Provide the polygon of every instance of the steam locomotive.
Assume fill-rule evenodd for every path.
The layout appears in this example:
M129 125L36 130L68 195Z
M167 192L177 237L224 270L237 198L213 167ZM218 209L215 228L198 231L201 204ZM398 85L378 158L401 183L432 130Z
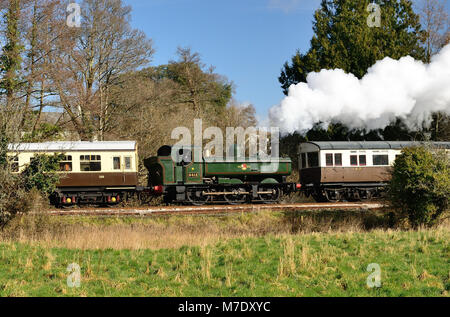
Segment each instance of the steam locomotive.
M280 158L266 162L257 159L248 159L235 156L232 160L227 161L204 158L199 158L201 151L196 151L194 147L183 147L175 149L176 159L174 163L172 146L163 146L158 151L158 155L145 160L145 165L149 172L149 187L154 189L163 195L166 202L188 203L194 205L202 205L208 203L226 203L230 204L255 203L274 203L279 201L282 194L293 192L300 188L300 184L289 183L285 180L292 173L292 163L290 159Z

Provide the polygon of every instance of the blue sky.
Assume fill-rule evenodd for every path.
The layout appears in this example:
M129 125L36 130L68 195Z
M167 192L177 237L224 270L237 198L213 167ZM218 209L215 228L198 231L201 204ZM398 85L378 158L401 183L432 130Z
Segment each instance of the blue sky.
M320 0L124 0L125 3L132 6L132 26L146 33L148 37L153 39L156 51L152 65L164 64L175 58L175 53L178 46L187 46L200 53L204 63L215 66L217 73L224 75L235 84L235 99L242 103L249 102L253 104L261 121L267 118L268 109L282 100L283 94L277 79L283 64L295 53L296 49L307 50L312 36L312 20L314 11L319 7Z

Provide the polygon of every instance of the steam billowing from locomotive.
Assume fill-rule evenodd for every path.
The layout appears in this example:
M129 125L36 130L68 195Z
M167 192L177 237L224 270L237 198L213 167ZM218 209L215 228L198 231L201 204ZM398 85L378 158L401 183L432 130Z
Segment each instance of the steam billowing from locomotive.
M269 117L272 125L280 127L283 132L304 132L312 128L315 123L322 122L325 127L334 122L340 122L351 128L364 128L370 130L384 128L398 117L403 119L410 129L418 128L431 122L431 113L439 111L450 114L450 44L433 57L430 64L425 64L409 56L396 60L387 57L372 66L364 77L360 80L352 74L345 73L342 69L322 70L317 73L310 73L307 77L307 83L301 83L291 86L287 97L282 100L281 104L270 109Z

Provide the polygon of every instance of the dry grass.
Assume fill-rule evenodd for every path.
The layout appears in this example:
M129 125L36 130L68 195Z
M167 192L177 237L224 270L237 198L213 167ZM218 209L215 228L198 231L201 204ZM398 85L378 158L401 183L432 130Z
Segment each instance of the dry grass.
M55 231L47 230L41 235L37 236L21 230L16 238L5 236L0 239L0 242L36 243L52 247L61 247L73 249L167 249L178 248L182 246L202 246L219 241L220 239L225 238L226 234L216 231L201 230L200 232L190 232L177 227L172 227L162 228L158 226L129 226L123 225L99 226L81 226L71 225Z
M107 219L95 218L53 218L43 215L32 215L17 217L0 235L0 242L15 242L37 244L53 247L60 247L72 249L170 249L174 249L184 246L205 246L233 238L258 236L270 232L288 232L290 227L268 213L262 213L260 218L256 215L240 215L227 218L179 216L146 219L128 218L111 218ZM278 223L276 228L270 227L276 223Z
M89 250L104 249L128 249L132 250L147 249L175 249L185 246L197 246L202 247L237 238L292 235L314 233L334 233L341 232L348 233L363 232L375 229L389 230L389 215L382 211L368 211L364 212L340 211L306 212L299 213L293 212L284 213L264 211L263 212L220 217L178 216L146 218L97 218L91 217L79 218L75 217L55 218L43 215L17 217L0 235L0 242L15 242L37 244L49 247ZM283 246L285 256L280 261L279 270L280 276L288 275L295 270L292 241L287 240ZM308 246L304 245L301 250L300 261L302 265L308 262L307 254ZM207 254L205 254L205 278L208 279L208 267ZM244 248L242 252L251 257L252 250ZM427 253L427 246L425 242L421 247ZM443 227L449 228L448 221ZM51 254L48 261L51 267ZM385 250L390 253L396 250Z

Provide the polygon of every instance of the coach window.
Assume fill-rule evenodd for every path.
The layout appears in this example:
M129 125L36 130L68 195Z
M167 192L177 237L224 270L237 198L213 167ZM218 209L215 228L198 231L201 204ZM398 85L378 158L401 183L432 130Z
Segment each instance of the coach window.
M366 166L366 155L360 155L359 158L359 165L362 166Z
M335 165L336 166L342 166L342 155L341 153L337 153L334 155Z
M333 154L326 154L326 166L328 167L333 166Z
M389 162L388 155L373 155L373 165L376 166L385 166L389 165Z
M116 170L120 170L121 168L121 166L120 157L113 157L113 169Z
M126 157L124 158L125 162L125 169L127 170L131 170L132 168L131 157Z
M99 155L81 155L80 158L80 170L83 171L101 171L101 156Z
M302 169L305 169L306 167L306 153L301 153L301 165Z
M357 166L358 164L358 156L356 155L351 155L350 158L350 162L351 166Z
M73 166L72 165L72 156L70 155L66 156L64 156L64 158L60 161L59 166L60 164L60 171L63 172L68 172L72 171Z
M309 153L308 154L308 167L310 168L314 167L318 167L319 165L319 157L318 152L311 152Z

